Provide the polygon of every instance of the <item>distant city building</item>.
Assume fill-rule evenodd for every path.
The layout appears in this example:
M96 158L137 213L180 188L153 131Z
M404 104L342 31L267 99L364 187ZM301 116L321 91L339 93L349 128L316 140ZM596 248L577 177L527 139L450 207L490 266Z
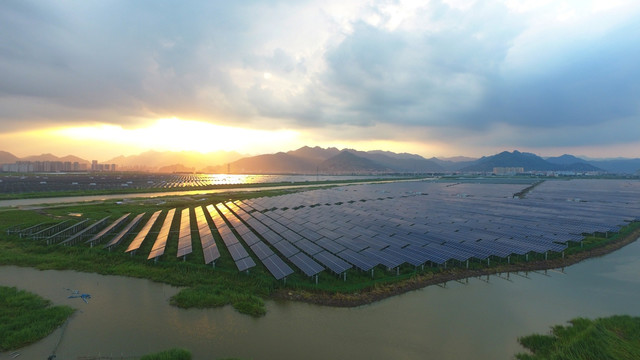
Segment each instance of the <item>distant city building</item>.
M87 164L80 164L79 162L45 161L18 161L12 164L3 164L1 168L3 172L15 172L19 173L42 172L76 172L87 171Z
M524 173L524 168L522 167L494 167L493 170L493 174L496 175L507 176L511 175L515 175Z
M92 160L91 167L91 171L96 172L115 172L118 165L114 164L101 164L96 160Z

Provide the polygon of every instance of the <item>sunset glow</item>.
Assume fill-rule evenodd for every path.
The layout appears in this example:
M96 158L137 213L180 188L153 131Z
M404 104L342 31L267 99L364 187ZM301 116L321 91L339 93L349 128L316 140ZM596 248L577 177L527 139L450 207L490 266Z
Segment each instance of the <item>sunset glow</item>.
M149 127L128 129L120 126L104 124L95 126L70 127L53 130L53 135L70 141L111 143L128 147L138 147L142 149L151 149L171 151L197 151L203 153L218 151L236 151L240 152L255 151L268 147L273 143L287 143L296 140L297 133L293 131L274 131L258 130L220 126L205 122L171 118L158 120Z

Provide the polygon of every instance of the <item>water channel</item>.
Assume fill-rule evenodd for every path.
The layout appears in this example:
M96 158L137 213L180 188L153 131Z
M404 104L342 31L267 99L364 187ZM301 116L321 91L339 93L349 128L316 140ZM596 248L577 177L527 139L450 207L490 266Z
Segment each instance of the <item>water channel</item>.
M254 359L508 359L521 350L515 338L535 332L546 333L551 326L579 316L594 318L618 314L640 315L640 240L619 250L603 257L590 259L560 271L511 274L508 279L495 276L469 279L468 283L450 282L444 287L432 286L358 308L334 308L291 302L267 302L267 316L257 319L237 313L231 307L201 310L182 310L169 305L168 300L179 289L145 280L63 271L45 271L9 266L0 266L0 285L13 286L36 293L58 304L70 305L78 310L69 323L57 351L57 359L76 359L80 356L97 355L116 357L138 355L179 347L190 350L196 359L235 357ZM58 330L44 340L19 350L22 359L47 359L61 336ZM66 287L93 295L87 305L80 299L68 299L69 292ZM10 358L8 353L0 354L0 359Z

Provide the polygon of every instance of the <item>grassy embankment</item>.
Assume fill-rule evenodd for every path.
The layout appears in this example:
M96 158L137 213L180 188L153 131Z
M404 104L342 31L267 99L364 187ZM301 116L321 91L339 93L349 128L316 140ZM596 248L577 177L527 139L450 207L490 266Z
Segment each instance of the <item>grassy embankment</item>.
M14 350L41 339L48 335L65 322L68 317L72 315L75 310L66 306L51 306L51 302L36 295L25 291L10 287L4 287L0 286L0 351Z
M157 263L145 259L154 242L147 240L135 256L123 253L134 236L130 234L110 252L99 246L91 248L84 244L72 246L48 246L42 242L5 234L9 224L29 225L75 218L68 214L81 212L85 218L98 219L108 216L114 219L128 212L135 214L146 212L143 224L153 211L159 210L191 208L198 206L247 197L277 195L290 192L282 189L255 193L220 194L203 196L198 195L199 199L179 198L153 203L146 200L132 201L123 205L116 205L112 202L92 205L59 206L40 210L12 210L0 212L0 264L25 266L43 269L66 269L110 275L121 275L148 279L182 287L181 291L171 299L172 304L181 307L216 307L230 304L241 313L259 316L266 314L264 300L269 298L290 299L339 306L352 306L371 302L428 285L466 277L512 271L533 270L566 266L584 258L608 252L611 246L618 246L638 236L640 223L632 224L613 236L598 234L586 237L582 245L574 244L565 251L565 258L556 253L549 253L547 261L544 254L530 254L528 261L522 256L512 256L509 265L506 259L491 259L489 266L486 261L470 261L468 270L465 263L448 262L447 267L427 267L423 270L409 265L400 266L400 275L378 267L372 275L355 270L347 271L347 282L325 271L320 274L318 284L298 272L288 276L286 285L274 279L258 260L254 259L258 265L247 274L238 272L225 246L217 239L222 256L216 263L216 267L205 266L196 224L192 222L193 253L184 261L175 257L177 246L176 234L170 237L164 254ZM162 217L152 229L152 233L158 231L162 224ZM172 234L177 233L178 221L173 221Z
M522 360L589 360L593 359L608 360L627 360L640 359L640 317L620 316L607 317L594 320L579 318L569 321L570 325L566 326L553 326L550 335L535 334L523 337L517 340L532 353L517 354L516 358Z

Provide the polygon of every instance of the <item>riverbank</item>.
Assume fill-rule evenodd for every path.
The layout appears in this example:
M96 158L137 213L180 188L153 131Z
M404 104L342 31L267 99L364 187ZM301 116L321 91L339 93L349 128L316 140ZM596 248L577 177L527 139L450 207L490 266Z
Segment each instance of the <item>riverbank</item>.
M388 298L433 285L445 284L450 281L457 281L470 278L510 273L539 271L565 268L590 258L599 257L617 250L637 240L640 236L640 224L632 224L629 233L622 232L610 241L603 240L604 244L581 250L557 258L510 264L501 264L497 266L480 269L471 269L453 268L435 273L418 274L402 281L391 283L379 283L372 287L358 292L348 293L321 291L278 289L270 297L276 300L298 301L320 305L339 307L354 307L373 303Z
M518 360L564 359L568 360L589 359L608 359L631 360L640 358L640 317L618 315L605 318L600 318L593 320L582 318L571 319L568 326L557 325L552 327L551 334L547 335L535 334L519 338L518 342L532 353L520 353L515 356Z

